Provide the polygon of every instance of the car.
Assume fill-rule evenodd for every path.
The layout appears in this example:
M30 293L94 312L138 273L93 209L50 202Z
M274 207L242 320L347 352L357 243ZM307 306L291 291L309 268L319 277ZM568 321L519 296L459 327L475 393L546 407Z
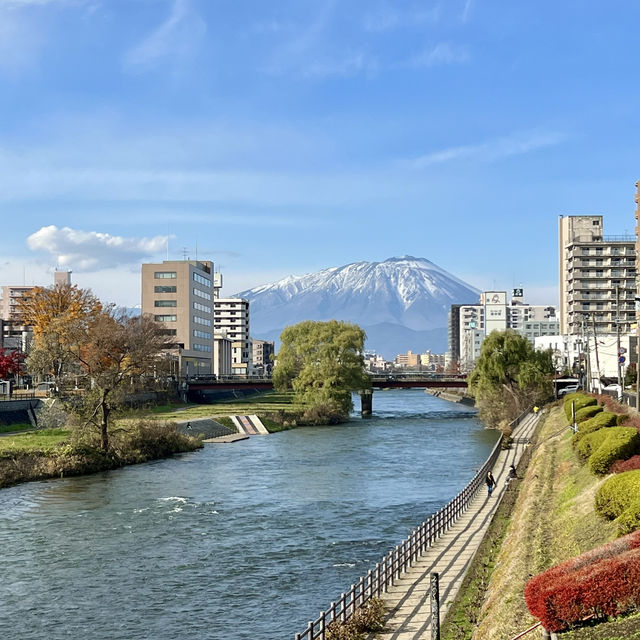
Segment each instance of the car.
M577 384L571 384L573 385L568 385L558 391L558 396L559 398L571 393L577 392L580 388L581 387Z

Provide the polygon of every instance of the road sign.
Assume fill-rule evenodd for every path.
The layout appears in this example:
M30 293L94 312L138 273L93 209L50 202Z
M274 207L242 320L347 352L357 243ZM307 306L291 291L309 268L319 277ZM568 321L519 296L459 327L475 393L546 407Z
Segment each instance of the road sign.
M626 360L625 356L621 356L619 357L619 361L622 365Z
M627 349L624 347L620 347L619 350L619 355L621 355L627 352Z

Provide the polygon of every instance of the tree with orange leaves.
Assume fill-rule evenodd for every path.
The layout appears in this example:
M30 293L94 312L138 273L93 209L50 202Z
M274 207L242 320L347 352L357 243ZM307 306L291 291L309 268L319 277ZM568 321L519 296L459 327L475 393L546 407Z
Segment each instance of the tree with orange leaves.
M161 326L149 316L133 317L109 309L103 311L88 325L84 340L78 341L72 350L79 364L91 381L92 389L85 399L86 424L94 424L100 428L101 448L106 451L109 447L109 434L110 416L112 411L122 406L124 393L144 385L140 384L161 365L164 350L170 346Z

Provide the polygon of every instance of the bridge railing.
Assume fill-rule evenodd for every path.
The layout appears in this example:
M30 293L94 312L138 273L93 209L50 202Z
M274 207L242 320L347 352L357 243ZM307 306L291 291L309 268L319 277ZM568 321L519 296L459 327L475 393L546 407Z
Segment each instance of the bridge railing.
M406 572L424 551L434 543L460 516L467 508L474 497L485 481L487 472L493 467L501 451L502 436L496 444L487 460L467 486L446 505L410 533L408 537L393 549L346 592L326 610L321 612L317 619L309 622L305 632L295 634L295 640L324 640L327 628L333 621L346 622L357 609L374 597L378 597L397 581L402 573Z

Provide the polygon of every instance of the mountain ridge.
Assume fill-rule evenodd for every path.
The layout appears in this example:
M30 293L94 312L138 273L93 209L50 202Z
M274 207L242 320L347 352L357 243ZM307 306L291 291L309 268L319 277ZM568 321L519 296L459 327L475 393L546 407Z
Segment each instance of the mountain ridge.
M334 319L357 323L368 333L367 350L374 350L389 358L409 349L418 352L427 349L441 353L446 347L447 316L451 303L476 303L479 291L427 259L401 255L379 262L357 262L300 276L288 276L276 282L240 292L236 296L248 299L251 304L251 336L271 339L285 327L303 320L324 321ZM414 344L426 340L425 344ZM398 340L401 333L405 338Z

